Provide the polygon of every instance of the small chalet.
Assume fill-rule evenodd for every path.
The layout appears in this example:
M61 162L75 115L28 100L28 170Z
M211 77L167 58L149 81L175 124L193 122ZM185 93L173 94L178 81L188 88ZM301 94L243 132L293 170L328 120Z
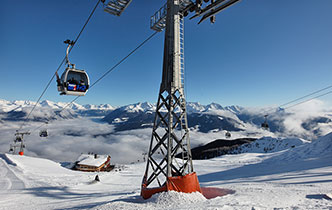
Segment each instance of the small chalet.
M74 169L76 170L89 172L104 171L109 171L113 169L113 167L110 163L111 156L107 155L87 154L81 154L83 155L79 156L78 160L76 161Z

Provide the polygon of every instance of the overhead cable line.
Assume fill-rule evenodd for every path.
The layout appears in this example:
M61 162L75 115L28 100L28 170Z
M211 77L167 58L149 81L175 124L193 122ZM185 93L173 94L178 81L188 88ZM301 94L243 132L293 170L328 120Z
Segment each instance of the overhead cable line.
M72 104L80 97L82 96L76 96L73 100L65 105L58 113L59 114L68 107ZM43 127L44 126L45 126L44 122L43 124L32 130L32 132L37 130ZM55 114L50 117L49 118L47 121L48 122L50 118L54 117L58 114Z
M140 44L126 56L122 59L110 69L106 72L89 87L92 88L94 86L108 74L112 71L124 61L131 55L147 42L159 32L155 32L151 35Z
M159 32L155 32L152 34L142 42L135 48L118 62L112 67L107 71L93 83L90 87L90 89L92 88L105 77L110 73L117 67L122 63L135 52L145 44ZM80 96L77 96L70 102L65 105L58 113L60 113L69 106L77 100ZM38 129L39 129L45 125L41 125L33 130L34 131ZM56 116L56 114L52 116L49 118Z
M320 98L321 97L332 93L332 91L331 91L324 93L320 95L314 97L298 103L284 108L286 109L293 108L291 107L297 106L304 103L308 102L317 98Z
M316 94L323 91L331 88L332 86L331 84L330 86L326 87L311 93L304 96L300 97L296 99L281 105L278 107L283 107L290 104L300 100ZM294 104L293 106L295 106ZM290 107L292 107L291 105ZM289 108L288 106L287 108Z
M303 99L321 92L329 89L332 88L332 85L328 86L319 90L318 90L306 95L295 99L281 105L277 107L271 108L263 112L262 110L258 115L268 114L267 115L273 114L272 113L272 111L275 111L273 113L278 112L273 110L277 108L281 108L284 107L283 109L288 109L302 104L310 101L324 96L332 93L332 91L327 92L313 97L295 104L286 107L284 106L291 104L295 102ZM254 117L252 118L251 118L247 121L250 121L254 119L258 119L260 117Z
M66 57L64 57L62 61L53 75L51 79L50 79L42 93L38 99L36 103L28 114L26 118L24 120L22 124L18 130L21 130L26 123L32 113L43 96L48 88L55 77L57 73L65 61L66 59ZM85 23L80 31L77 36L74 42L74 44L69 51L69 54L73 48L83 32L90 20L96 9L101 1L102 0L98 0L97 4L95 6L85 22Z

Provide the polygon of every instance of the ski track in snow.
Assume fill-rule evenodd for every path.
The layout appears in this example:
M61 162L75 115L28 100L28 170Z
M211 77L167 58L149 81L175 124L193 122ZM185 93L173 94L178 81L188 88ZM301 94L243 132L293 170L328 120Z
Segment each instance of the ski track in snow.
M16 196L17 195L21 193L21 192L25 187L24 183L14 174L10 168L10 166L8 163L9 160L5 158L5 156L0 155L0 206L0 210L2 207L3 203L9 203L14 201Z
M1 167L0 176L0 189L9 190L21 190L25 188L25 186L23 182L19 179L17 177L11 170L9 167L10 167L4 159L0 155L0 169Z

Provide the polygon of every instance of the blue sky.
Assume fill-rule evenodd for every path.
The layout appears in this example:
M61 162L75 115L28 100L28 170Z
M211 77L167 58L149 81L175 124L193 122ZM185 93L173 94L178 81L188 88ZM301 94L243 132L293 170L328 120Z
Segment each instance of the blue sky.
M214 102L224 105L258 106L279 105L332 84L332 1L328 0L311 1L307 0L244 0L217 15L216 24L210 24L208 20L197 26L198 19L191 20L187 17L185 24L185 40L186 94L187 100L206 104ZM66 46L63 41L67 39L74 40L97 1L93 0L61 0L53 1L31 0L20 0L16 1L2 0L0 11L0 23L1 27L0 40L0 90L0 98L8 100L29 100L36 101L64 57ZM147 0L134 0L121 17L116 17L104 12L101 4L70 55L70 61L80 69L84 69L88 72L92 83L145 39L154 32L149 27L150 16L167 1ZM88 94L76 101L81 104L95 104L108 103L116 106L145 101L156 103L161 79L164 32L161 32L88 92ZM59 95L56 89L56 84L54 80L42 100L71 101L73 97ZM320 98L332 105L332 94ZM59 72L64 71L64 65Z

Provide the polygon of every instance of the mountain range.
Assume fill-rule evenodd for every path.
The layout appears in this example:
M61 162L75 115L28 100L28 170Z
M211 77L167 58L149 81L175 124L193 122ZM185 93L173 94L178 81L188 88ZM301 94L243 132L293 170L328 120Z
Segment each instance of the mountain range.
M326 134L332 130L332 110L328 111L311 113L306 113L306 115L301 111L291 110L264 108L256 109L237 106L222 106L216 103L212 103L207 105L203 105L197 102L187 102L187 109L188 125L191 130L205 133L212 132L228 131L233 132L245 132L253 134L257 133L268 132L262 129L261 125L265 120L264 115L268 114L267 121L269 128L269 132L280 135L284 135L298 137L308 137L308 135L315 135L310 137L318 137ZM67 106L67 103L44 100L38 104L30 116L28 120L33 121L48 121L66 119L71 119L81 117L98 117L101 121L114 125L115 132L152 127L156 105L146 102L127 105L119 107L114 107L108 104L92 105L91 104L83 105L73 103ZM9 101L0 99L0 122L11 121L20 121L25 119L35 103L31 101Z

